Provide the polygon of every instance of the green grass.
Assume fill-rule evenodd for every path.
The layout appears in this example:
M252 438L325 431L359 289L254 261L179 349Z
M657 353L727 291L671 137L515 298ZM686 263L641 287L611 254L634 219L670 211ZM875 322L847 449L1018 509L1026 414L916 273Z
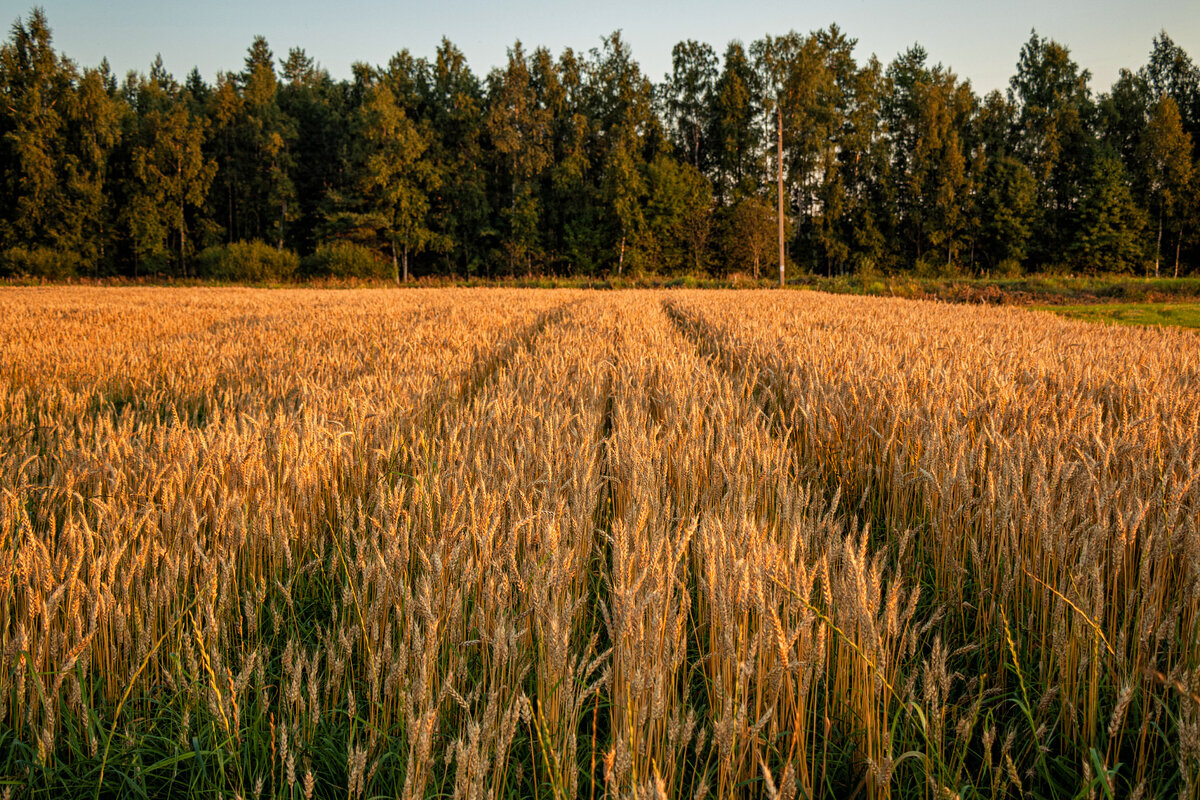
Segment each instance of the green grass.
M948 302L1021 305L1047 304L1150 303L1172 302L1193 303L1200 301L1200 277L1166 278L1146 278L1123 275L1078 276L1034 273L1012 278L994 277L924 277L907 272L893 275L847 275L830 278L808 275L791 281L791 285L836 293L901 297L913 299L936 299Z
M1200 303L1121 303L1115 304L1059 305L1031 306L1036 309L1054 312L1065 317L1093 322L1134 325L1167 325L1195 329L1200 328Z

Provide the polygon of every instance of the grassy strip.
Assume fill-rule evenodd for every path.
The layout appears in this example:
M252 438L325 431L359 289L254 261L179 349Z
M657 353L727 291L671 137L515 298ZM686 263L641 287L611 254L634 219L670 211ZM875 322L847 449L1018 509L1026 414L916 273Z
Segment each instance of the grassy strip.
M1058 305L1135 302L1194 302L1200 299L1200 277L1150 279L1122 275L1070 276L1046 274L1030 274L1015 278L957 277L922 277L910 275L877 276L852 275L829 278L809 276L795 280L791 284L831 293L898 297L971 303L1019 305L1041 304Z
M1031 308L1052 312L1068 318L1097 323L1135 325L1167 325L1193 329L1200 328L1200 303L1122 303L1116 304L1072 305L1038 305Z

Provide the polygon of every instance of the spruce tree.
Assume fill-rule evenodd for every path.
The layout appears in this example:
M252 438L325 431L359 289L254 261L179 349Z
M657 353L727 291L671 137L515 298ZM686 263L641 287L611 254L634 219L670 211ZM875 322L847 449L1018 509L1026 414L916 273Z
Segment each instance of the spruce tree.
M1144 262L1144 251L1140 238L1146 224L1144 212L1137 207L1130 191L1128 177L1119 159L1110 151L1102 151L1097 157L1090 175L1085 198L1078 212L1078 233L1070 252L1076 265L1083 271L1091 273L1110 272L1131 272Z

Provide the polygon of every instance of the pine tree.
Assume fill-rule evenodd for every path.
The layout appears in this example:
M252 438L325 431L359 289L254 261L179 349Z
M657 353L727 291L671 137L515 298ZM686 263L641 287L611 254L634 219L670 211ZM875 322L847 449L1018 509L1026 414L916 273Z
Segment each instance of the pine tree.
M430 194L429 226L448 269L460 270L464 275L481 272L484 267L491 212L483 141L485 136L483 92L479 81L470 70L461 51L448 40L442 39L432 69L426 106L430 109L432 133L429 154L434 174L439 176L438 188Z
M1037 185L1026 165L1011 156L1001 153L988 153L981 173L978 177L977 240L981 254L990 268L1015 268L1025 260L1034 220Z
M660 154L647 166L646 179L647 200L644 214L645 232L642 248L646 265L656 271L666 273L688 270L699 273L707 269L712 225L713 202L711 185L703 174L691 164Z
M927 57L923 49L915 46L894 62L887 72L891 92L885 104L885 117L893 138L893 159L891 175L896 183L899 227L905 241L912 244L911 256L919 262L927 259L952 264L966 221L970 177L963 138L976 101L968 84L960 83L955 75L940 65L930 68L925 63ZM927 249L936 249L939 255L928 258Z
M1164 30L1154 38L1148 62L1138 75L1145 83L1155 101L1169 96L1175 102L1181 117L1181 124L1185 132L1190 135L1197 150L1194 157L1200 160L1200 70L1190 57Z
M1141 171L1138 164L1139 154L1148 119L1148 113L1152 100L1150 89L1145 79L1141 74L1122 69L1117 80L1108 92L1100 96L1098 104L1098 134L1101 140L1118 154L1130 175Z
M921 211L917 230L924 229L931 248L945 253L945 263L949 267L953 264L964 219L969 189L969 175L960 135L971 113L973 101L968 85L958 83L955 75L938 67L931 74L930 82L918 87L918 124L920 131L914 153L913 192L919 198L917 204Z
M274 56L265 39L257 35L248 50L243 71L238 78L243 103L240 124L242 128L241 174L247 203L243 212L252 215L253 222L247 231L248 237L270 240L282 250L288 226L296 218L295 189L290 173L293 164L291 150L296 134L294 122L284 114L278 103L279 84L275 71Z
M776 192L779 282L782 288L785 280L786 254L785 232L792 203L787 198L792 174L784 155L791 150L792 111L796 104L794 95L797 87L792 78L795 72L793 64L803 43L803 38L793 32L783 37L766 37L753 43L751 49L759 82L762 87L763 110L767 128L774 127L774 181Z
M889 145L887 177L890 208L889 232L894 243L893 247L910 264L921 257L925 233L919 224L922 217L919 193L914 192L916 168L914 158L920 136L919 119L920 87L931 81L927 52L920 45L915 45L893 59L885 71L881 113L883 126L887 130Z
M558 251L569 273L595 274L603 265L602 253L608 246L604 224L605 211L597 182L601 167L594 160L599 149L589 89L585 82L585 65L569 47L560 55L556 67L561 97L548 102L552 113L553 158L547 177L545 215Z
M93 270L104 255L108 235L106 186L109 158L118 138L121 110L112 79L105 69L79 72L73 62L54 51L51 31L43 10L35 9L26 21L13 23L10 39L0 49L0 189L0 249L14 248L31 255L31 261L60 274L69 274L77 264Z
M70 245L86 264L99 264L106 262L113 252L117 232L114 218L116 210L112 201L112 174L110 161L117 145L128 109L116 96L116 85L104 61L100 68L85 70L70 98L66 111L68 152L60 166L65 169L65 189L69 201L66 215L73 223L74 234Z
M888 143L881 117L881 108L886 89L882 66L873 56L867 63L855 72L845 93L846 108L839 139L837 172L843 212L833 222L831 238L836 237L856 270L874 270L886 261L888 232L893 228L889 202L886 195L890 169Z
M322 206L329 192L344 191L347 180L346 160L349 150L349 120L342 88L300 48L292 48L282 67L282 83L278 89L277 100L280 111L293 127L294 135L286 141L288 158L287 176L294 190L294 200L289 206L287 243L302 254L312 253L317 243L317 231L321 224ZM214 208L221 208L223 198L214 190Z
M1139 239L1145 226L1144 213L1137 207L1130 192L1128 177L1119 159L1108 150L1098 155L1091 173L1086 195L1078 213L1078 235L1070 251L1081 270L1088 272L1125 272L1134 270L1145 259Z
M644 223L643 205L645 190L645 181L641 171L636 144L636 134L627 128L620 128L615 131L615 140L610 142L603 170L602 192L606 203L615 221L617 234L616 249L617 274L621 275L624 271L627 247L631 239L640 247Z
M206 113L209 123L207 148L218 168L212 186L211 204L219 220L223 223L226 243L240 238L240 227L244 218L243 208L246 203L243 187L243 165L240 123L244 113L244 102L233 75L222 73L217 76L217 84L209 94Z

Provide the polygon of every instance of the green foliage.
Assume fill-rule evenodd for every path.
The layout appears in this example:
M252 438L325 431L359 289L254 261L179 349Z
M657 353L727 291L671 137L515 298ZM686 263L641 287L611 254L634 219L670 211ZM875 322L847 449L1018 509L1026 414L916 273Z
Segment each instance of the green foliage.
M46 14L35 9L0 46L0 247L72 255L70 270L82 276L129 274L190 275L192 254L218 244L260 241L310 257L323 242L365 246L391 262L393 277L607 276L763 270L766 235L746 236L729 225L755 222L739 204L760 197L774 208L778 179L785 193L786 257L802 273L988 273L1079 269L1086 259L1099 258L1095 269L1133 269L1152 252L1177 275L1200 266L1200 69L1165 32L1155 38L1145 67L1123 71L1109 91L1092 98L1088 78L1066 46L1033 33L1021 50L1008 92L977 97L968 83L916 45L887 63L855 60L856 42L837 27L728 44L722 59L709 44L688 39L673 47L671 71L657 86L645 75L619 31L587 53L511 47L506 64L480 80L455 45L444 39L431 60L401 50L384 65L354 64L352 80L336 81L299 47L278 60L263 37L253 39L241 66L208 85L195 70L180 85L157 58L146 75L132 74L120 86L106 65L83 69L54 49ZM1101 152L1114 153L1124 170L1117 176L1094 168ZM1129 188L1129 199L1114 194L1113 180Z
M688 271L701 272L707 267L708 246L712 231L712 187L701 172L691 165L660 154L646 169L647 200L643 235L638 244L645 269L661 273Z
M349 242L334 242L319 245L313 254L302 260L303 273L310 276L345 278L379 279L390 277L391 265L379 257L377 253L369 248Z
M346 200L341 210L341 226L355 228L360 232L371 231L375 246L389 254L393 265L393 277L397 283L408 278L408 257L411 252L420 252L433 242L433 232L426 226L429 207L428 192L439 185L439 178L426 154L429 144L428 131L409 117L386 81L378 80L366 91L365 101L355 116L353 125L356 147L353 161L355 194Z
M44 247L34 247L30 248L17 246L0 251L0 276L8 277L59 280L76 276L80 272L81 261L77 253L59 251Z
M206 156L203 149L207 121L188 108L188 97L163 69L159 58L148 78L135 78L127 88L139 110L126 135L127 159L124 187L128 197L119 218L135 261L162 259L170 252L181 275L188 276L189 259L195 248L193 225L206 200L209 187L217 170L217 164Z
M1089 125L1094 109L1088 86L1090 72L1081 69L1071 58L1069 48L1056 41L1042 38L1035 32L1021 50L1016 73L1010 81L1010 95L1018 107L1016 154L1030 170L1038 187L1038 219L1032 241L1036 246L1034 257L1043 262L1063 260L1076 243L1078 229L1074 223L1079 198L1086 194L1091 157L1095 146L1095 135Z
M519 42L509 52L508 66L504 72L496 72L489 78L491 108L486 118L486 130L500 158L501 185L499 218L504 232L501 246L506 256L508 273L513 274L521 267L530 272L533 259L540 256L538 238L540 205L535 186L550 163L549 140L551 118L541 99L523 49Z
M1183 129L1178 106L1172 97L1164 96L1152 105L1147 123L1137 151L1145 193L1149 200L1149 210L1157 220L1157 236L1155 240L1155 274L1159 269L1164 223L1180 230L1196 200L1189 192L1193 171L1191 137Z
M1158 99L1169 97L1173 100L1181 113L1184 129L1192 138L1194 143L1200 146L1200 104L1200 70L1190 57L1164 30L1154 38L1152 48L1146 65L1139 71L1139 75L1153 98Z
M73 268L91 272L100 263L110 240L106 192L110 157L118 139L123 109L114 96L114 86L106 64L80 72L72 61L54 52L49 25L42 9L34 9L27 20L13 23L11 39L0 50L0 247L44 248L73 255Z
M300 267L300 259L293 251L280 249L259 241L249 241L209 247L202 251L197 258L197 273L199 277L213 280L255 283L288 281L295 277Z
M1072 248L1073 261L1082 271L1090 273L1135 271L1145 262L1143 245L1140 236L1146 225L1145 214L1134 203L1123 167L1118 159L1109 152L1098 156L1091 176L1090 189L1079 213L1079 233Z
M676 152L697 170L706 168L711 161L708 118L713 99L718 62L717 55L710 45L692 40L677 43L672 52L672 73L661 89L665 99L669 127Z
M1032 233L1036 210L1036 182L1026 166L1014 158L1002 155L988 160L979 179L978 242L981 255L989 267L998 268L1003 264L1006 271L1011 271L1024 260Z
M726 204L739 196L755 193L763 169L762 134L755 122L761 106L759 79L742 44L735 41L728 44L720 74L713 87L709 108L708 139L711 150L711 168L718 200Z
M627 247L632 239L636 251L632 255L635 267L639 266L637 258L636 247L642 240L645 218L643 200L645 192L645 180L638 158L634 133L627 128L620 128L615 131L617 141L611 145L604 166L602 191L612 223L614 254L616 258L618 275L624 271Z
M724 216L721 227L721 249L726 270L748 272L757 280L764 272L770 273L777 257L777 211L760 198L752 196L738 201Z

